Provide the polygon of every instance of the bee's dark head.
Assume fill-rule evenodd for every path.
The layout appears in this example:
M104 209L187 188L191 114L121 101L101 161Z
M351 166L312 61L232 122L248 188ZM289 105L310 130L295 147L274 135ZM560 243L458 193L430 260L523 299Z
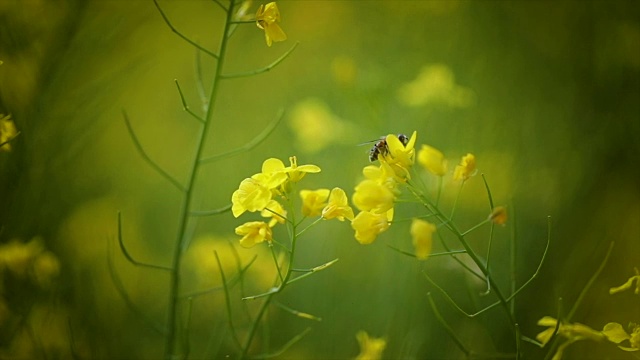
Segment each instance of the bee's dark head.
M402 134L398 134L398 138L402 144L406 146L408 144L409 140L409 139L406 135Z

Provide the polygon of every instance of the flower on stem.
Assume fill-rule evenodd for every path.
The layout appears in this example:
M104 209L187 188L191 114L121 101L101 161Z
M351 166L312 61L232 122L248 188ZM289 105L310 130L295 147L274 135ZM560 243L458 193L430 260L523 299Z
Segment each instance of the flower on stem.
M382 165L387 164L392 169L396 179L400 182L403 182L410 178L409 170L414 163L415 159L415 151L414 147L416 141L417 133L415 130L406 145L401 142L397 135L391 134L387 135L386 140L388 151L386 154L381 154L378 159L379 159Z
M435 148L428 145L422 145L422 146L417 156L418 163L426 169L433 174L437 176L444 176L447 171L447 162L443 155L440 151Z
M616 287L610 288L609 291L610 294L614 294L631 289L633 285L634 280L636 284L634 292L635 294L640 295L640 273L637 268L634 268L636 275L633 276L628 279L623 285Z
M595 330L585 325L578 323L568 323L560 322L558 327L558 320L549 316L545 316L539 320L537 324L541 326L546 326L549 328L536 335L536 338L544 347L551 339L556 330L556 326L558 329L557 334L567 339L565 342L558 346L557 350L552 359L553 360L560 360L566 347L575 342L581 340L587 340L600 341L604 339L605 335L601 332Z
M367 332L363 331L359 331L356 335L356 337L360 346L360 354L354 360L377 360L381 359L386 346L386 340L383 338L374 338L369 336Z
M281 17L276 2L271 2L265 5L261 4L256 14L256 23L257 27L264 30L266 42L269 47L272 45L272 42L280 42L286 40L287 36L277 23L281 21Z
M330 193L330 189L319 189L315 190L300 190L300 196L302 200L302 214L307 217L318 216L322 214L323 208L327 205L327 201L329 197Z
M6 115L0 114L0 152L3 151L7 152L11 151L12 147L10 141L17 136L18 133L14 123L11 118L11 115Z
M284 224L286 219L287 212L278 201L272 199L261 212L261 216L266 217L271 217L269 224L270 227L274 227L277 223Z
M362 211L368 211L380 214L381 213L385 213L394 206L395 194L387 187L373 180L366 179L360 182L356 187L352 199L355 206Z
M240 184L239 189L232 194L232 213L236 218L243 214L246 211L254 212L263 210L272 198L272 192L259 181L253 178L246 178Z
M359 243L364 245L373 243L379 234L387 230L390 226L390 222L393 218L394 209L392 208L385 213L380 214L367 211L361 211L353 220L351 224L352 227L355 231L355 238Z
M437 226L427 221L419 219L413 219L411 226L410 231L412 238L413 245L415 249L415 253L417 258L421 260L427 259L431 253L433 233L437 231Z
M236 226L235 233L244 237L240 240L240 245L246 248L252 247L259 243L266 241L271 242L272 240L272 230L270 226L266 223L261 221L255 221L251 222L248 222L237 227Z
M475 156L471 152L462 157L461 164L457 165L454 171L454 177L453 175L454 180L461 180L466 181L470 177L476 175L476 163Z
M321 171L319 167L315 165L305 165L297 166L297 157L293 156L289 158L291 166L287 167L282 170L289 176L289 181L293 182L297 182L301 180L307 173L317 173Z
M348 199L345 192L341 188L335 187L331 192L329 196L328 204L324 208L321 214L324 219L331 219L336 218L341 221L344 221L345 218L349 220L354 220L354 214L352 208L348 204Z
M619 344L624 341L628 339L630 345L629 347L618 345L618 347L622 350L631 352L640 350L640 325L633 323L629 324L629 328L632 332L629 335L619 323L609 323L604 326L602 333L606 336L606 338L610 341L616 344Z
M506 208L505 206L498 206L494 208L492 212L489 216L489 220L498 225L505 225L507 221L508 217L507 213Z

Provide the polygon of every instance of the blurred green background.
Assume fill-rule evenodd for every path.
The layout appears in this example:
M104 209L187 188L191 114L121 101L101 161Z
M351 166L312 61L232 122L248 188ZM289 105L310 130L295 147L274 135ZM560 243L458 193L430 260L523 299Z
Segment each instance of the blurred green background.
M263 32L252 24L240 25L231 40L225 69L231 73L265 66L299 41L297 49L274 70L258 76L222 82L206 154L211 156L248 143L284 108L285 117L273 134L254 150L207 166L199 178L195 208L210 209L226 205L241 180L259 171L265 158L297 155L299 164L318 164L323 172L303 179L302 188L341 187L351 194L367 161L368 147L356 145L389 133L418 133L418 144L431 144L445 153L451 169L467 151L476 154L479 171L487 176L496 203L509 205L511 222L496 231L493 261L498 281L506 286L507 242L514 226L517 234L517 279L523 283L535 270L544 249L549 215L552 223L551 247L538 279L517 298L516 308L522 332L531 337L544 329L535 324L544 315L556 316L559 296L568 310L602 260L611 242L616 242L609 262L572 320L600 329L608 322L640 322L639 297L630 292L611 297L606 290L627 280L640 265L640 10L636 1L278 1L288 41L266 47ZM180 181L186 182L199 125L184 112L173 80L177 78L193 111L202 110L197 86L196 51L168 29L151 1L0 0L0 113L11 113L21 133L11 153L0 153L0 242L41 237L43 244L59 258L61 268L56 286L43 290L3 273L4 307L0 306L1 355L10 358L160 358L163 350L162 336L124 304L108 274L107 247L115 244L117 211L122 211L124 240L137 260L170 265L182 196L138 156L121 117L124 109L148 154ZM360 352L354 335L359 329L387 340L386 358L463 358L428 306L426 293L433 291L419 271L426 269L470 310L479 305L472 300L483 289L449 260L436 257L422 264L391 250L384 244L410 249L409 225L398 223L367 247L355 242L349 223L323 222L301 240L299 267L312 267L340 257L338 264L286 290L279 299L285 305L324 318L316 324L275 309L267 316L271 351L310 325L313 331L280 358L352 358ZM251 216L235 219L229 214L203 218L191 229L194 239L186 256L185 293L220 284L212 248L222 253L231 273L235 267L226 240L236 238L232 230ZM231 350L221 292L199 297L193 303L192 358L221 358ZM160 1L176 28L209 49L218 49L224 16L213 1ZM499 310L473 320L461 318L436 294L436 302L459 336L478 352L513 352L511 336ZM116 251L115 264L132 301L154 322L164 322L168 275L132 266ZM461 229L485 219L489 205L481 178L477 176L466 184L456 213ZM260 258L249 275L249 295L269 288L273 272L268 252L238 249L245 263L257 252ZM610 345L586 342L567 348L565 359L633 358ZM203 86L209 90L214 62L202 55ZM444 209L451 207L457 186L445 177ZM475 248L485 251L487 231L470 236ZM397 217L412 217L418 209L398 206ZM538 358L547 351L526 347L529 358Z

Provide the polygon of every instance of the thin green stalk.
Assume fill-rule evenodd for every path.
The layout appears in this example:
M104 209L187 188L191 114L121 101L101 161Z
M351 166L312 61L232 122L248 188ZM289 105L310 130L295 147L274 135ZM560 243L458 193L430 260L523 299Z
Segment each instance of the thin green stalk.
M509 241L510 245L510 285L512 295L515 291L517 282L516 275L516 238L517 234L516 221L516 215L515 208L512 201L510 208L511 208L511 220L510 222L511 232ZM515 297L510 303L510 309L512 314L515 313Z
M465 183L465 180L463 180L460 186L457 194L451 211L451 215L449 216L448 220L452 221L454 216L458 201L462 192L463 187Z
M437 319L445 329L448 333L454 342L463 353L468 357L471 355L471 352L458 337L455 332L444 319L438 310L432 297L430 292L427 294L429 303Z
M200 170L200 162L206 143L208 131L211 126L221 76L223 69L228 39L226 35L229 29L233 11L227 10L222 39L218 53L215 74L209 98L209 105L197 142L195 153L192 162L191 169L184 196L178 230L178 236L173 253L172 270L170 278L167 323L168 332L165 345L165 359L172 359L181 358L178 347L178 329L180 282L180 274L183 250L183 246L187 241L187 228L194 191L194 186ZM155 0L154 1L166 22L168 20ZM233 8L234 0L230 0L229 9Z

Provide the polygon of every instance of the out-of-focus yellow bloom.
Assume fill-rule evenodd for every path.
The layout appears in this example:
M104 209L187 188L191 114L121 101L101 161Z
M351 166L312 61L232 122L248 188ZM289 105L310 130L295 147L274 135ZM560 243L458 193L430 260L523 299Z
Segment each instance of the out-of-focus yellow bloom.
M384 213L380 214L365 211L361 211L353 220L351 224L352 227L355 231L355 237L358 242L363 245L370 244L376 239L379 234L387 230L393 217L393 208Z
M330 194L330 189L318 189L316 190L300 190L300 196L302 200L302 215L309 217L318 216L322 214L322 209L326 206L328 198Z
M635 288L634 293L636 294L640 294L640 273L637 268L634 268L636 275L633 276L628 279L623 285L616 287L610 288L609 291L610 294L613 294L631 289L633 286L634 280L636 285Z
M564 349L574 342L581 340L587 340L600 341L605 339L605 335L601 332L595 330L585 325L578 323L563 323L561 322L558 328L557 334L567 339L565 342L558 346L557 350L552 359L553 360L561 360ZM544 346L549 342L553 335L558 324L558 320L549 316L545 316L538 321L538 325L543 326L547 326L548 328L537 335L536 338Z
M604 326L602 333L606 336L606 338L610 341L616 344L619 344L624 341L628 339L630 346L628 347L617 345L622 350L631 352L640 350L640 325L633 323L629 324L629 329L631 330L631 334L628 334L620 324L616 323L609 323Z
M402 85L399 89L398 94L399 100L405 105L411 107L415 107L432 104L440 104L452 107L467 107L473 104L475 100L475 93L470 89L456 84L455 77L451 69L447 66L443 64L431 64L423 67L415 79Z
M374 338L369 336L367 332L363 331L359 331L356 335L356 337L360 346L360 354L354 360L378 360L382 358L382 355L386 347L386 340L383 338Z
M462 157L460 165L457 165L454 171L454 177L453 175L454 180L461 180L466 181L470 177L475 175L476 171L476 162L475 157L471 152Z
M362 211L368 211L380 214L385 213L394 206L395 196L393 192L388 187L384 186L373 180L365 179L356 186L352 199L355 206Z
M239 21L249 20L250 16L248 12L254 2L251 0L246 0L241 3L241 4L235 14L234 19L234 20Z
M325 102L317 98L308 98L300 101L291 109L289 119L289 125L295 137L295 147L306 153L316 153L328 147L338 144L347 143L352 144L352 135L358 131L353 124L340 118L332 110Z
M35 281L43 288L47 288L53 283L55 278L59 275L60 271L60 263L58 259L54 254L49 251L45 251L36 258L33 264L33 276Z
M271 217L271 220L269 222L269 226L272 227L278 223L282 224L285 223L286 219L287 212L278 201L272 199L269 202L261 212L261 216L266 217Z
M244 237L240 240L240 245L244 247L249 248L254 246L259 243L266 241L271 242L272 240L272 230L270 226L266 223L261 221L255 221L251 222L248 222L237 227L236 226L235 233Z
M330 192L328 203L322 211L322 217L325 219L331 219L336 218L341 221L344 221L345 218L350 220L354 220L354 214L352 208L348 204L348 199L345 192L340 188L336 187Z
M358 68L356 63L353 58L344 56L340 56L333 59L331 63L331 72L333 76L334 81L340 85L345 86L353 86L357 77Z
M433 234L437 229L436 225L424 220L418 219L413 219L411 225L410 232L412 237L412 241L415 249L415 254L417 258L423 260L428 258L431 253L432 246L432 242Z
M246 178L240 184L239 189L232 194L232 214L237 218L246 211L254 212L263 210L272 198L272 193L268 188L264 186L257 180L253 178Z
M418 132L414 131L406 146L399 140L397 135L391 134L387 135L386 139L388 150L388 154L382 154L378 158L382 164L386 163L393 171L396 176L396 179L403 182L410 178L409 170L414 163L415 159L415 150L414 148Z
M440 151L435 148L428 145L422 145L421 149L419 150L417 158L418 162L427 170L435 175L440 176L444 176L447 171L447 162L443 155Z
M9 242L5 244L0 245L0 268L5 268L12 272L15 275L21 277L27 276L34 261L45 249L40 238L35 238L26 243L15 240Z
M281 21L280 13L275 2L271 2L265 5L261 4L256 14L256 23L259 28L264 30L266 42L269 47L272 45L272 42L280 42L286 40L287 36L277 23Z
M4 151L7 152L11 151L12 147L10 141L17 136L18 133L14 123L11 118L11 115L6 115L0 114L0 151Z
M505 225L508 219L507 211L505 206L498 206L494 208L492 212L489 216L489 220L498 225Z

